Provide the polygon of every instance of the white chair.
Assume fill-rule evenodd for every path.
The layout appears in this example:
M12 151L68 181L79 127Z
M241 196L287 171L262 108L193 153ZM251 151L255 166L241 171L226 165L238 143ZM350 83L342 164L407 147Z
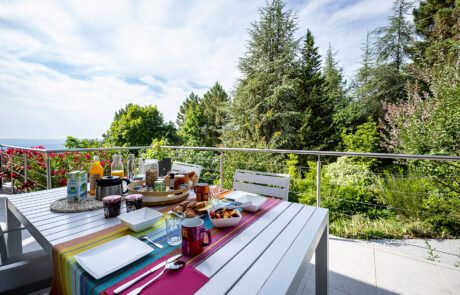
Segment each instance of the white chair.
M249 192L277 198L280 198L284 200L288 200L289 189L290 181L290 176L286 174L282 174L262 172L245 170L236 170L234 177L233 186L234 190Z
M52 265L50 256L43 250L35 251L26 253L16 256L10 257L7 252L6 243L4 233L22 230L25 228L9 229L4 232L0 225L0 257L1 261L0 268L0 294L23 294L47 288L51 285L51 281Z
M203 167L199 165L185 163L177 162L173 162L171 170L172 172L187 173L192 172L193 170L198 177L199 179Z

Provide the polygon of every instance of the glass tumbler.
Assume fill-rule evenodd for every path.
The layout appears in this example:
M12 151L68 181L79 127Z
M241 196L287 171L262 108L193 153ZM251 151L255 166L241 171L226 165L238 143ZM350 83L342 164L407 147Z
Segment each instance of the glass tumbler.
M220 198L219 197L222 191L222 187L219 185L213 185L209 186L209 201L210 205L214 206L219 204L220 200Z
M165 218L166 230L167 242L168 244L173 246L181 244L182 240L181 225L183 218L182 216L173 212L170 212L166 214Z

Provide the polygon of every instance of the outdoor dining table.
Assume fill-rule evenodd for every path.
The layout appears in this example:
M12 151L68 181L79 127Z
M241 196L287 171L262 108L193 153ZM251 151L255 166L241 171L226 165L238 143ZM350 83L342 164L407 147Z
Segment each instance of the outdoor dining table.
M235 294L291 294L299 292L311 259L315 255L316 294L328 294L328 210L285 201L281 201L274 208L267 212L196 266L197 270L210 279L198 290L197 294L220 294L224 293ZM7 226L18 227L22 223L47 253L51 255L53 246L101 231L119 224L118 218L104 218L103 209L77 213L55 213L50 211L50 203L66 196L66 187L8 196L7 201ZM12 232L8 237L9 254L21 252L21 236ZM122 213L127 211L123 203Z

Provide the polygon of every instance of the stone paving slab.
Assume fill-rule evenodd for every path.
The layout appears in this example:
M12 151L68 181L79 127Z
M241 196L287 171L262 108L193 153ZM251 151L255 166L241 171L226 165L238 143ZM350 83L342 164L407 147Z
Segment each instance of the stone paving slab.
M405 253L401 256L393 251L398 248L392 248L392 251L357 241L338 238L331 236L329 243L330 248L329 252L330 258L329 262L330 276L330 294L346 295L363 294L383 294L387 295L394 294L460 294L460 269L442 266L416 257L407 257ZM312 266L306 274L303 281L305 285L299 289L298 294L314 294L315 286L314 257L311 262Z

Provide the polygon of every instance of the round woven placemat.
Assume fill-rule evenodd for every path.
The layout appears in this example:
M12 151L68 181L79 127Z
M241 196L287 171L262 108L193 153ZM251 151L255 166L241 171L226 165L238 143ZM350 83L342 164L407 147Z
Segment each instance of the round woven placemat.
M55 201L50 205L50 210L53 212L63 213L82 212L95 210L103 208L103 204L102 202L92 198L79 202L68 202L66 198L62 198Z

